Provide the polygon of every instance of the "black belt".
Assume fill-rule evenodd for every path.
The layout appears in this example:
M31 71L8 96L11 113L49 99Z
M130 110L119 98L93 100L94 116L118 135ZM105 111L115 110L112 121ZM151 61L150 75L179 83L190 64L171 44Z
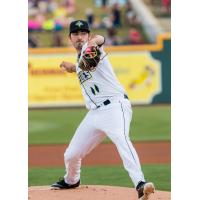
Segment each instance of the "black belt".
M108 105L112 102L108 99L103 102L104 106ZM124 93L124 98L127 99L129 99L127 95L125 94ZM101 107L102 106L97 106L97 108Z

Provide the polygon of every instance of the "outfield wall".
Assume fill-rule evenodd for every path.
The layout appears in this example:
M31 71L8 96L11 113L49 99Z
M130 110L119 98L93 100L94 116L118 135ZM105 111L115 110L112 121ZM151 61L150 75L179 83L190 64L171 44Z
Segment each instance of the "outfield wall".
M132 103L138 105L160 103L171 103L171 40L170 33L158 36L156 44L146 45L124 46L106 47L105 50L108 54L110 61L119 80L125 88ZM28 72L28 90L29 108L38 107L83 106L84 104L78 80L75 73L73 74L68 74L61 71L58 65L64 60L74 62L76 62L76 54L73 48L53 48L49 49L44 48L40 49L29 49Z

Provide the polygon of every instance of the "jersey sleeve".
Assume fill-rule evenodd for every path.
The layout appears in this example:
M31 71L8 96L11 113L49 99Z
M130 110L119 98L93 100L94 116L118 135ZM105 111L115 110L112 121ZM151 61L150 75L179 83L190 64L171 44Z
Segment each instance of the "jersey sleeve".
M82 47L82 49L80 55L80 56L77 60L77 66L78 64L77 68L79 65L79 63L82 58L83 54L83 53L87 47L87 44L89 43L85 43Z

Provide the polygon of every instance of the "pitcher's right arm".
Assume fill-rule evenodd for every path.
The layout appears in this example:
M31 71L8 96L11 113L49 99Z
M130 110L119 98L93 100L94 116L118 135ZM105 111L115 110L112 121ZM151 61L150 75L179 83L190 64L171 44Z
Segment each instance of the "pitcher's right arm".
M76 72L76 65L72 63L64 61L60 64L60 68L64 71L68 71L66 72L70 73Z

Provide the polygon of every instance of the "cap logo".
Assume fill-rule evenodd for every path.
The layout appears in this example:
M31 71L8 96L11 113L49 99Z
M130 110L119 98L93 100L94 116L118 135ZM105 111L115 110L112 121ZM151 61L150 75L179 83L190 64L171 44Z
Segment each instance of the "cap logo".
M83 24L81 21L78 21L78 23L77 21L75 25L79 27L79 28L84 25Z

